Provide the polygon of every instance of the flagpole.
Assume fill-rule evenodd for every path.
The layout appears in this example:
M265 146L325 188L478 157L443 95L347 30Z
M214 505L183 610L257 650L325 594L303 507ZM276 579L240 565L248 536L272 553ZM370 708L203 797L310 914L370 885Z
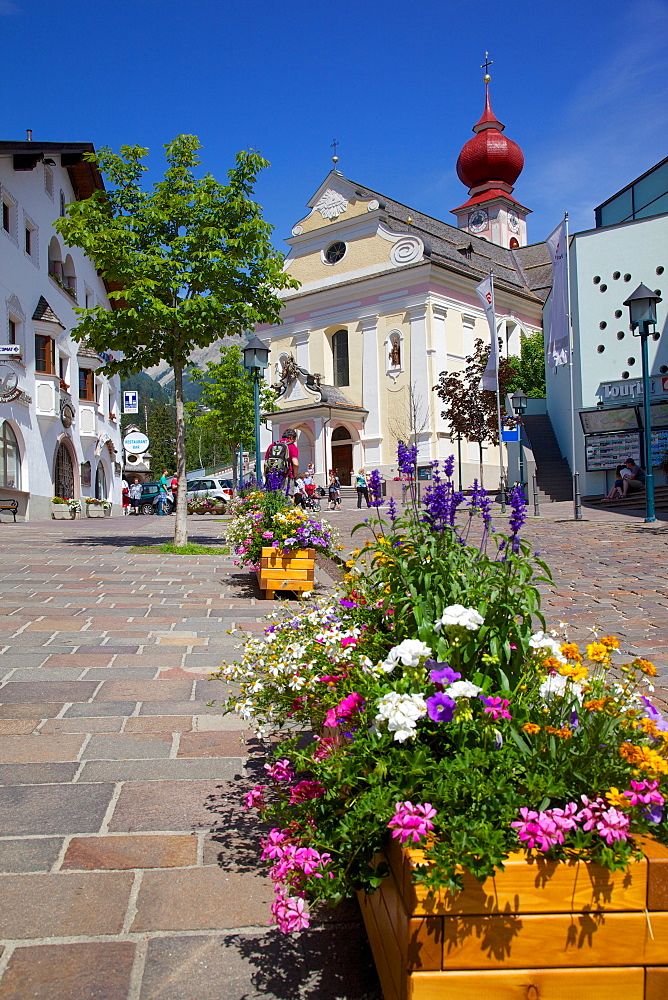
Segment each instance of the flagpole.
M499 443L499 456L501 496L501 510L504 514L506 507L505 500L505 474L503 456L502 423L501 418L500 393L499 382L500 362L500 358L498 350L498 335L496 329L495 302L494 293L494 278L492 270L490 268L490 281L492 293L492 308L494 319L494 342L492 345L492 350L496 349L497 356L496 375L496 388L497 420Z
M570 277L569 223L568 212L564 212L565 236L566 270L567 304L568 329L569 343L569 375L570 397L571 445L572 467L572 488L574 512L574 520L581 520L582 516L579 504L578 476L576 468L575 402L574 395L573 348L574 350L571 302Z

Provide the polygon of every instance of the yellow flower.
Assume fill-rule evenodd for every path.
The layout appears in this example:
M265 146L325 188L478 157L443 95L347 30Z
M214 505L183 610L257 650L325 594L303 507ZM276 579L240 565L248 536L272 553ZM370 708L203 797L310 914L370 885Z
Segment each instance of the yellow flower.
M582 664L578 665L574 664L572 665L568 664L560 667L558 673L569 678L574 681L581 681L588 677L588 668Z
M540 731L541 727L533 723L527 722L522 727L524 731L530 734L536 734Z
M604 636L600 638L600 643L607 647L609 649L618 649L620 645L619 641L616 637L612 636Z
M560 652L569 659L579 661L583 658L580 653L576 643L563 643L560 648Z
M603 711L611 700L608 696L600 699L592 699L588 701L585 701L583 707L589 711Z
M638 746L628 743L623 743L619 751L621 756L638 769L654 775L668 774L668 761L664 758L656 751L648 747L642 746Z
M639 658L633 661L632 665L638 669L644 674L651 677L655 677L657 674L657 670L652 662L644 659Z
M586 645L586 654L588 658L594 662L602 663L608 663L610 659L609 648L601 642L596 642Z
M605 795L605 797L610 805L620 809L624 809L629 807L629 799L615 787L613 785Z
M556 658L557 657L549 656L542 661L542 666L548 670L553 669L559 669L562 665L561 661Z

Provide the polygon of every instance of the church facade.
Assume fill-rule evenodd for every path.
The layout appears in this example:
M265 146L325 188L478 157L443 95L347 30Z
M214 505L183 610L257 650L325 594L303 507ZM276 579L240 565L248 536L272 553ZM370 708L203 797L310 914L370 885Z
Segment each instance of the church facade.
M479 448L474 442L451 440L450 429L441 415L442 403L434 391L440 372L462 370L477 338L489 343L488 326L474 289L490 272L494 274L497 326L504 354L519 355L522 335L542 329L542 309L552 276L546 244L526 246L526 209L512 196L513 185L524 163L520 148L506 137L492 110L487 82L485 109L458 161L458 175L469 188L469 200L454 210L456 226L416 211L332 170L308 203L308 213L293 226L285 268L301 282L299 289L283 293L282 325L258 327L257 334L271 347L269 380L278 387L278 410L267 417L263 448L290 425L297 430L302 467L313 461L319 483L332 468L347 485L357 468L378 469L387 479L396 476L396 441L418 445L418 466L456 454L465 486L479 475ZM485 483L493 488L498 482L499 456L496 447L484 447Z

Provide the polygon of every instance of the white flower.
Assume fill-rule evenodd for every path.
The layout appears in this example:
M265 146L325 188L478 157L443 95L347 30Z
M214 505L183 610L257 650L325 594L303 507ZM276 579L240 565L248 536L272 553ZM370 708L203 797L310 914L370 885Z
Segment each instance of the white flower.
M544 702L549 703L556 697L564 697L567 693L575 697L578 701L582 701L582 692L583 686L580 682L572 681L567 677L558 674L554 674L547 677L542 683L539 689L540 696Z
M375 718L374 732L378 732L378 723L387 722L388 730L394 734L394 741L402 742L415 735L417 721L426 715L426 705L424 697L420 694L407 695L397 692L390 692L382 697L378 703L378 712Z
M467 608L460 604L455 604L444 609L441 619L435 623L434 628L438 630L442 627L446 628L450 626L459 626L471 631L477 630L485 621L478 612L472 608Z
M444 689L444 694L455 700L461 697L475 697L481 692L482 688L477 686L471 682L463 680L459 680L454 682Z
M397 663L401 663L406 666L417 666L422 657L430 656L432 652L431 648L420 640L406 639L389 651L385 660L381 665L383 670L388 673L393 670Z
M554 640L551 636L542 631L535 632L529 641L529 646L535 650L545 650L549 655L554 657L560 662L564 663L567 661L560 651L560 644Z

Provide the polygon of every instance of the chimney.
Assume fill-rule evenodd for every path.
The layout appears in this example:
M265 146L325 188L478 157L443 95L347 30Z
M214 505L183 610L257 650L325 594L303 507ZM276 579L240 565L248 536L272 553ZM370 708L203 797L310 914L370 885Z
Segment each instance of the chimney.
M31 142L32 140L32 129L27 129L26 132L26 141Z

